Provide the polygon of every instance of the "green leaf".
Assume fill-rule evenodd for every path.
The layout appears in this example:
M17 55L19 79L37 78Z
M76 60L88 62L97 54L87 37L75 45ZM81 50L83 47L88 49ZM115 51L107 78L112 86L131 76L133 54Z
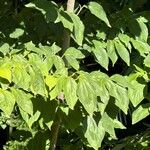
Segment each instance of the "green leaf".
M0 52L2 52L5 56L9 51L10 49L8 48L10 48L8 43L4 43L2 44L1 44L0 48Z
M29 51L35 52L36 53L44 55L42 54L44 54L42 50L39 48L35 46L36 45L32 43L32 41L31 41L27 43L25 43L25 48Z
M39 0L35 0L35 1L29 3L25 5L27 7L36 9L40 11L41 11L41 12L44 16L45 17L47 22L53 22L57 19L58 13L57 15L56 5L50 1L42 0L43 1Z
M96 94L93 88L93 86L90 82L90 77L89 79L84 76L86 75L80 75L79 77L79 81L77 89L77 93L79 100L82 104L87 112L90 114L92 114L94 111L96 107L97 99Z
M12 94L13 94L18 105L21 109L31 115L33 115L33 105L31 99L31 95L29 94L27 94L21 90L17 89L12 88L14 89L12 89Z
M73 30L73 22L71 18L68 13L64 11L60 11L59 18L65 28L69 29L72 33Z
M74 27L73 28L73 35L74 39L78 45L82 46L83 39L84 35L84 24L83 23L77 15L73 13L68 13L71 18L73 22Z
M130 63L130 56L128 51L121 42L115 42L115 46L117 51L119 55L122 59L122 61L123 59L125 63L126 61L126 63L129 67Z
M25 90L28 90L29 88L30 77L26 70L26 68L22 65L16 65L13 67L12 76L12 80L16 85L17 87L22 88Z
M24 34L24 30L19 28L16 28L14 32L10 34L10 37L13 38L17 39L18 38Z
M116 85L117 86L111 86L112 88L112 93L111 93L114 98L115 98L115 102L116 106L118 106L126 115L127 113L129 102L128 94L126 89L120 86Z
M150 67L150 54L148 54L144 60L144 64L146 67Z
M113 67L116 62L118 58L117 54L116 53L114 42L112 40L108 40L107 43L107 50L108 56L111 60L113 64Z
M139 18L138 20L137 18L138 25L139 23L140 30L140 34L138 38L141 40L146 42L148 38L148 29L145 23Z
M40 116L41 112L40 111L36 111L36 113L28 119L27 123L30 129L32 127L33 123L37 121Z
M134 107L136 107L144 98L144 90L146 86L147 85L139 83L135 80L131 81L130 83L133 87L134 88L129 88L128 91L129 98L131 101Z
M4 112L6 116L10 116L14 108L15 103L15 99L13 94L11 92L1 89L0 90L0 109Z
M102 125L105 131L109 133L112 138L116 139L116 137L115 133L113 120L106 114L108 113L104 113L101 119Z
M93 14L98 18L103 21L107 24L107 26L111 27L111 26L108 20L105 12L103 8L99 3L95 2L90 2L88 6L89 9L92 14Z
M79 64L77 60L77 59L81 59L85 57L84 56L81 51L78 50L73 47L71 47L67 49L64 55L65 55L66 59L71 66L75 69L78 70L79 68Z
M120 122L116 119L113 120L114 128L125 129L127 128Z
M123 42L125 45L127 47L130 41L130 37L128 35L124 34L121 34L121 32L118 36L121 42Z
M141 18L135 19L134 18L130 19L128 23L129 23L129 28L130 32L134 35L137 40L146 42L148 37L148 29L145 23L143 22L142 17Z
M114 74L116 75L111 76L110 79L119 85L123 87L128 87L128 84L129 86L127 79L123 76L118 74Z
M45 82L48 86L51 90L55 85L56 85L58 80L55 76L52 75L48 75L47 77L46 75Z
M144 55L150 52L150 45L149 47L148 43L137 40L132 39L131 41L135 49L139 51L139 52L142 56L146 56Z
M94 45L94 48L92 50L95 56L98 61L99 64L107 70L108 70L108 66L109 62L108 55L106 51L102 46L102 43L98 41L93 40L95 41L93 41Z
M30 66L29 73L31 78L30 87L31 91L36 95L37 94L39 94L43 96L46 96L47 94L45 85L44 78L42 75L41 71L37 68L36 67L32 68Z
M5 79L9 81L10 83L11 81L12 76L11 69L11 68L9 64L2 64L4 65L0 66L0 77Z
M74 109L74 107L77 101L78 100L76 90L77 92L77 84L73 78L68 77L68 79L67 77L63 84L63 89L65 96L66 101L69 106L69 108Z
M62 58L56 55L53 57L53 62L57 70L62 70L60 69L65 68L65 64Z
M150 104L145 104L141 105L133 112L132 117L132 124L134 124L138 122L146 117L150 114Z
M87 129L85 133L85 138L86 136L87 140L91 147L95 149L95 150L99 150L98 149L101 145L101 143L104 137L105 133L105 131L103 127L102 126L101 122L99 122L98 127L95 121L92 117L88 116L87 119Z
M60 77L60 79L59 77L56 85L50 93L50 99L52 100L56 98L57 96L59 99L59 96L63 96L62 90L63 92L64 80L67 78L63 76ZM63 99L64 99L64 98L63 97Z

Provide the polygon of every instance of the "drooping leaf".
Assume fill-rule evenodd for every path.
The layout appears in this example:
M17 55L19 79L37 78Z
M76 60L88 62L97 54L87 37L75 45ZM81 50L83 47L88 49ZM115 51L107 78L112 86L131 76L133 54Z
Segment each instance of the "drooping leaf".
M77 101L78 100L76 90L77 92L77 84L73 78L68 77L64 82L63 89L65 96L66 101L69 106L69 108L73 109Z
M88 6L88 7L92 14L93 14L98 18L103 21L107 24L107 26L111 27L111 26L108 20L105 12L103 8L99 3L95 2L90 2Z
M141 39L141 40L146 42L148 38L148 29L146 25L142 20L143 19L138 18L140 19L137 19L137 21L139 25L141 30L140 34L138 38Z
M144 64L145 66L150 67L150 54L148 54L144 60Z
M51 90L55 85L56 85L58 80L55 76L49 75L47 77L46 75L45 82L48 86Z
M94 112L96 105L96 100L97 100L95 92L91 83L90 84L90 80L83 75L80 75L79 80L78 86L77 89L77 93L79 100L82 104L87 112L90 114L92 114Z
M138 122L146 117L150 114L150 104L145 104L141 105L133 112L132 117L132 124L134 124Z
M123 87L128 87L129 85L127 80L124 76L117 74L116 74L112 76L111 77L110 79L119 85L121 85Z
M113 120L106 114L108 113L104 113L101 120L102 124L103 127L105 131L109 133L111 137L115 139L116 137L115 133Z
M64 100L64 95L62 91L63 91L64 81L66 78L65 76L61 76L60 78L59 76L57 83L50 93L50 99L52 100L56 98L59 98L57 99L62 98L60 99Z
M41 113L40 111L37 111L35 114L28 119L27 123L29 127L30 128L31 128L34 122L37 121Z
M113 64L113 67L116 62L118 58L117 54L116 53L114 42L110 40L108 40L107 43L107 50L108 56L111 60Z
M14 32L10 34L10 37L13 38L17 39L18 38L24 34L24 30L20 28L16 28Z
M68 13L64 11L60 11L59 18L65 28L69 29L72 33L73 30L73 22L71 18Z
M118 36L121 42L123 42L125 45L127 47L130 41L130 37L128 35L124 34L119 34Z
M14 108L15 103L15 99L14 95L10 92L2 89L0 89L0 108L6 115L7 116L9 117L11 114Z
M129 67L130 63L130 56L128 51L121 42L115 42L115 46L117 51L119 55L122 59L122 61L123 59L125 63L126 61L126 63Z
M68 62L74 69L78 70L79 68L79 64L77 60L77 59L81 59L85 57L84 56L81 51L78 50L72 47L71 47L67 49L64 55L65 55L66 58Z
M8 43L2 43L4 44L0 44L0 52L1 52L5 55L9 52L10 48L9 50L10 47Z
M5 79L9 81L10 82L11 82L12 76L11 70L11 66L8 64L2 64L4 65L0 66L0 77Z
M44 76L43 78L42 74L38 68L34 67L35 68L30 67L29 73L31 78L30 87L31 90L35 95L38 94L45 96L47 95L46 89L44 81Z
M24 92L24 91L17 89L13 88L12 90L12 94L14 95L16 102L21 109L31 115L33 115L33 104L31 100L31 95Z
M141 18L135 19L130 19L129 23L128 21L129 25L129 28L130 32L134 35L136 39L142 41L146 42L148 37L148 29L145 23L143 22L142 17Z
M111 93L111 95L115 98L115 102L116 106L118 106L126 115L127 113L129 102L128 94L126 88L121 87L121 86L109 84L111 88L110 87Z
M134 79L131 83L131 84L133 87L134 88L129 88L128 91L129 98L131 101L134 107L136 107L144 98L144 89L146 86L147 85L143 84L140 83L135 80Z
M23 65L15 65L12 72L12 80L16 85L17 87L22 88L25 90L28 90L29 88L30 77L25 68Z
M99 64L107 70L108 70L108 66L109 62L108 55L106 51L102 46L102 43L98 41L93 40L95 41L93 41L94 45L94 48L92 50L95 56L98 61Z
M104 137L105 133L105 131L103 127L102 128L102 124L103 123L99 122L98 127L95 121L92 117L88 116L87 119L87 128L85 134L85 138L86 136L87 140L91 147L95 149L95 150L99 150L98 149L101 145L101 143Z
M46 18L47 22L54 22L57 18L58 13L57 15L56 5L50 1L42 0L44 1L36 0L34 1L27 4L26 3L26 7L33 8L38 10L41 11L45 18Z
M74 27L73 28L73 35L74 39L77 43L77 44L81 46L83 41L84 33L84 24L83 23L78 16L73 13L69 13L69 15L71 18L73 22Z
M146 53L147 55L150 51L150 45L149 47L148 43L137 40L132 39L131 41L135 49L143 56L145 56Z

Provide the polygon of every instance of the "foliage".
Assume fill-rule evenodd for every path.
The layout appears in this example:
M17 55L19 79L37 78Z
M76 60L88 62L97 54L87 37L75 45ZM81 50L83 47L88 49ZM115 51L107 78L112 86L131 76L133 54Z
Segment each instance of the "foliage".
M59 132L57 146L63 149L83 149L84 147L91 148L98 150L105 139L116 139L115 129L119 128L123 129L125 128L118 118L118 114L120 110L127 115L130 103L134 108L132 114L132 124L136 123L149 115L150 103L149 89L150 73L150 61L149 28L150 12L141 8L146 1L141 2L140 0L126 1L113 0L113 4L110 0L104 1L91 1L83 5L76 1L74 13L66 11L66 2L62 3L53 1L43 0L37 0L24 2L16 5L16 1L2 0L0 2L0 101L0 107L1 113L0 124L2 128L8 126L12 131L10 134L10 139L4 149L48 149L52 143L54 124L58 122L60 127ZM65 31L69 34L71 38L68 49L64 49L62 45L66 42L64 37Z

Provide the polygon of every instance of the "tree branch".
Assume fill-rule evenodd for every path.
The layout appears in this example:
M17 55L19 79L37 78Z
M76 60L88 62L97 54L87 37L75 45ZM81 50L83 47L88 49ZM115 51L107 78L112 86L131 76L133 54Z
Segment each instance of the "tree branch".
M50 146L50 150L55 150L57 142L58 135L61 122L61 118L58 116L59 117L57 121L53 123L51 130L51 139ZM64 28L64 32L62 38L62 53L64 54L66 49L70 47L70 32L65 29ZM74 12L75 0L68 0L67 3L67 11L70 12ZM66 61L65 60L65 65L68 66L68 62ZM64 97L64 93L62 97L61 95L62 98L60 100L62 99L63 101Z

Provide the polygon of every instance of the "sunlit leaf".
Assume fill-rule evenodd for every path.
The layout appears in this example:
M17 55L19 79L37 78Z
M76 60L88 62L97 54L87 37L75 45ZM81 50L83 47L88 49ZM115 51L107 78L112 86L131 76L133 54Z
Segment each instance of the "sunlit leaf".
M99 3L95 2L90 2L88 6L88 7L92 14L93 14L101 20L105 22L110 28L111 26L108 20L105 12L103 8Z

